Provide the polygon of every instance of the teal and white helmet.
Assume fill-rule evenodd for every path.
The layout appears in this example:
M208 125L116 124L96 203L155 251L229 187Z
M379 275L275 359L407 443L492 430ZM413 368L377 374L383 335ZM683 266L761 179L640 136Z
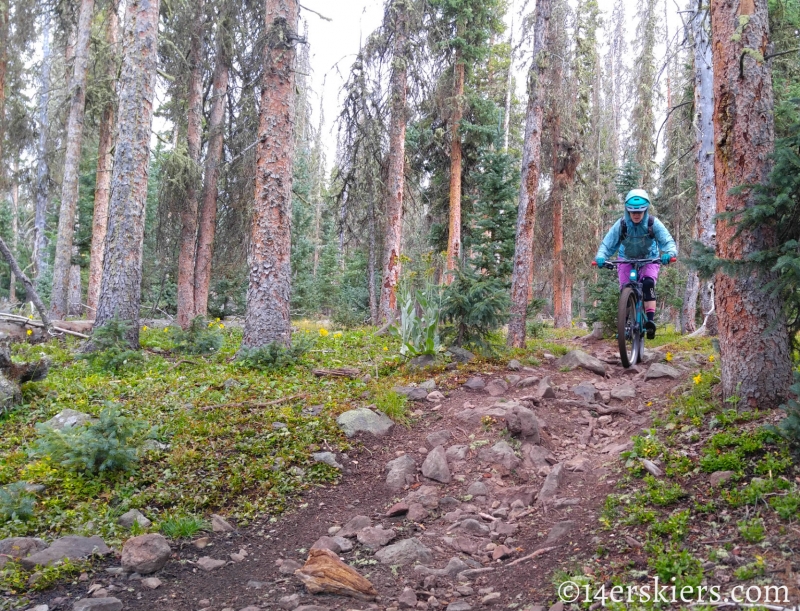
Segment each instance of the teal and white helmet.
M651 204L650 199L646 191L642 189L634 189L629 191L625 199L625 209L629 212L645 212Z

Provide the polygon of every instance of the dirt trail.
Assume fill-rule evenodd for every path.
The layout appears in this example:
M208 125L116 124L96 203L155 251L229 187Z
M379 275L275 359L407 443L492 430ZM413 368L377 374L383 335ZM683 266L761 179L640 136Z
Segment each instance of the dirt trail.
M639 371L623 370L609 343L574 345L606 361L606 377L581 368L566 372L549 357L539 367L516 370L489 367L479 372L449 371L433 376L444 399L414 401L415 422L410 429L397 425L386 437L358 436L357 450L337 457L345 469L339 485L315 488L298 501L295 509L273 522L266 520L232 532L207 535L210 544L200 550L194 540L174 546L174 559L157 575L162 585L151 591L140 581L106 571L120 562L113 559L85 581L43 592L33 604L48 604L50 610L71 609L74 601L98 586L123 602L125 611L211 611L284 608L312 605L327 609L379 609L404 608L465 610L492 605L524 609L550 606L556 599L551 577L556 569L577 569L594 554L599 544L597 516L607 495L614 490L621 465L618 455L634 435L648 427L650 409L692 372L694 363L675 358L680 377L645 380L645 365ZM371 581L380 596L370 603L339 596L309 594L291 569L304 563L309 549L321 536L339 534L334 531L359 514L395 533L388 546L415 537L430 553L423 568L380 563L368 547L370 536L349 539L354 548L338 555ZM446 452L451 481L445 484L424 477L418 468L440 442ZM402 455L414 459L416 467L403 488L394 491L386 483L386 464ZM513 382L499 397L463 386L474 375L492 387ZM229 562L212 572L202 570L196 563L204 555ZM403 500L411 512L389 517L386 509ZM526 407L535 414L539 439L525 422ZM636 395L622 400L609 398L625 386ZM584 382L581 392L598 402L591 406L572 389ZM542 383L528 378L548 378L555 396L551 398ZM514 404L523 408L521 424L513 419ZM548 547L540 556L514 564L516 560ZM613 411L600 417L604 405ZM631 562L646 566L634 555Z

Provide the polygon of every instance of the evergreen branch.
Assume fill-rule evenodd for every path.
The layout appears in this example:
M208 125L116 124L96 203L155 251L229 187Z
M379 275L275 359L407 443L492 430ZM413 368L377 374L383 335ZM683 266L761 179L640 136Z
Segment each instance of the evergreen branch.
M766 61L773 58L778 57L800 51L800 47L796 48L770 54L763 57L765 62Z
M674 111L682 107L693 103L693 100L689 100L672 107L668 112L658 131L657 136L654 142L657 143L659 140L661 131L666 124L669 118ZM654 157L656 153L656 145L654 145L653 150Z

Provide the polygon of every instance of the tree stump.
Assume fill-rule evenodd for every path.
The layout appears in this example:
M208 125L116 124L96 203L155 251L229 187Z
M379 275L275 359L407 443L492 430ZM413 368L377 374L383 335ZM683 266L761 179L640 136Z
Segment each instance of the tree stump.
M47 360L43 359L35 363L16 364L12 362L8 344L0 344L0 414L4 412L9 408L20 403L22 399L20 384L29 381L38 381L46 377L49 369L49 364Z
M307 561L303 567L295 571L295 576L301 579L310 593L328 593L345 596L367 601L376 599L377 592L372 584L352 568L340 560L336 554L326 549L310 549Z

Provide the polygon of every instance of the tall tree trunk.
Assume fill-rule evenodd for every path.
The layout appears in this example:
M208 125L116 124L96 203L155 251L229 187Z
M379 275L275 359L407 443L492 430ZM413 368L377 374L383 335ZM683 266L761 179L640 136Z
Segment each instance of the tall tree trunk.
M512 279L510 316L507 341L509 347L525 348L526 326L526 312L532 285L533 261L533 243L536 208L536 200L540 177L541 137L545 93L544 89L546 70L546 43L551 12L551 0L538 0L535 11L533 58L528 77L528 99L520 192Z
M578 147L559 138L554 146L554 178L551 196L553 204L554 262L553 292L554 316L554 327L559 328L570 328L572 321L572 307L571 290L572 278L567 276L565 272L563 245L563 214L564 200L572 185L581 156Z
M753 206L755 197L751 189L732 195L731 188L767 182L774 141L773 97L770 67L762 58L769 52L769 36L767 0L716 0L712 4L712 47L714 71L714 127L717 146L715 158L715 177L718 212L733 212ZM788 336L781 302L763 289L766 279L759 274L729 276L721 271L717 273L715 285L721 357L721 378L724 398L739 397L748 406L762 408L777 407L787 395L792 376ZM717 257L741 261L754 251L773 245L776 236L768 230L738 233L733 222L720 219L717 223Z
M18 246L19 224L19 156L17 153L14 158L13 173L11 183L11 250L17 257ZM16 277L12 270L10 274L9 291L9 302L12 303L16 302Z
M513 0L510 11L511 17L511 23L509 29L509 38L508 42L510 50L508 71L506 77L507 79L506 86L504 112L503 139L503 151L508 152L510 129L510 120L513 83L514 83L513 74L514 63L513 42L515 1Z
M108 208L111 192L111 181L113 141L115 117L115 96L111 96L104 109L100 125L92 231L92 237L87 295L87 315L91 318L95 317L98 303L102 273L103 257L108 217ZM106 69L109 90L116 93L117 57L118 53L119 29L117 10L117 0L113 0L108 6L106 18L106 42L108 46L108 55Z
M180 246L178 261L177 294L177 322L185 330L195 316L194 287L195 263L198 215L198 185L195 180L195 171L187 184L185 201L181 205L180 217L181 221ZM187 90L188 123L187 128L187 152L192 168L199 168L202 135L203 101L203 65L202 61L204 16L203 0L194 2L195 13L188 62L191 70Z
M370 202L369 212L368 227L369 242L368 249L368 293L371 325L377 325L379 320L379 306L376 293L376 285L377 247L376 242L377 238L375 212L375 199L374 192Z
M218 182L220 174L224 140L224 122L229 80L230 62L230 55L226 38L229 21L226 16L219 24L215 71L212 86L212 101L208 129L208 142L205 163L203 190L199 215L196 256L194 274L194 307L196 316L206 316L207 312L217 214Z
M32 258L35 266L35 274L38 280L46 271L48 259L47 252L46 222L49 191L48 185L49 177L49 171L47 155L47 135L49 130L48 111L50 95L51 52L50 39L50 29L51 19L49 11L45 11L42 35L43 42L42 59L40 78L40 93L38 109L39 129L37 144L36 195L34 219L34 234Z
M8 0L0 0L0 196L1 198L5 188L6 178L3 147L5 140L6 123L5 118L5 89L8 60L9 28L9 4Z
M453 113L451 117L451 150L449 204L449 224L448 245L446 259L446 272L451 272L459 264L461 241L461 194L462 148L460 126L463 115L463 107L462 100L464 92L465 67L459 50L456 54L454 69L455 82L454 87ZM450 284L454 277L452 273L445 273L445 283Z
M698 274L696 270L690 270L688 275L681 312L681 333L686 334L694 332L696 328L695 320L696 316L696 306L698 298L700 284Z
M55 319L65 319L69 310L68 302L70 281L70 270L79 188L79 173L86 93L86 86L89 58L89 48L94 0L81 0L72 76L69 87L69 94L71 99L66 136L66 147L56 250L53 272L53 284L51 296L51 317Z
M393 319L397 308L396 299L396 288L401 270L400 254L402 239L403 206L405 179L405 146L407 89L408 25L408 8L405 0L395 0L392 9L395 14L395 42L391 80L391 120L389 138L388 178L387 183L388 188L384 242L383 269L380 300L380 320L387 321Z
M118 133L112 173L112 187L101 286L95 328L101 327L116 316L132 325L126 337L132 348L139 349L139 330L138 323L141 294L142 260L144 229L144 215L147 192L154 91L157 61L159 0L127 0L123 47L125 51L120 75Z
M715 216L717 211L717 196L714 171L714 72L711 45L708 30L708 10L702 0L698 0L698 6L691 22L693 39L695 88L694 93L696 148L695 168L696 172L697 196L696 230L699 241L708 248L715 248L716 240ZM704 287L702 300L703 316L705 317L713 306L710 297L710 292ZM712 314L707 323L706 331L713 336L717 334L716 314Z
M260 111L259 134L256 156L256 169L255 202L248 259L250 274L242 347L249 348L275 343L286 346L291 343L290 306L291 274L290 253L292 178L294 147L293 131L295 108L295 79L294 75L295 45L297 39L299 6L297 0L266 0L266 40Z

